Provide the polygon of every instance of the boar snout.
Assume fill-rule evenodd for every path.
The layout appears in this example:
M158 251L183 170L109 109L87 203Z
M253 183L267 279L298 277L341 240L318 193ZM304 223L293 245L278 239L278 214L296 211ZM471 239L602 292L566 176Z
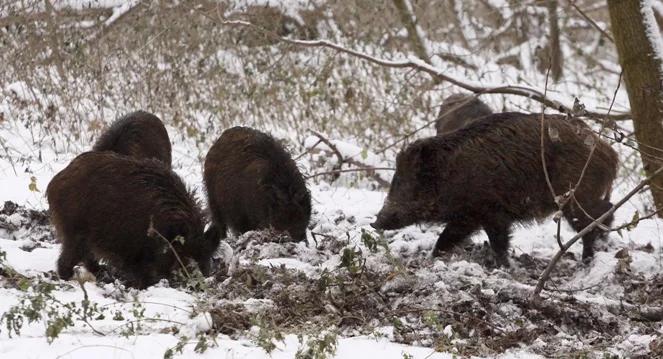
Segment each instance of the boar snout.
M401 228L405 226L401 217L402 217L394 208L391 204L387 203L380 211L377 215L375 222L370 224L374 229L383 230L392 230Z

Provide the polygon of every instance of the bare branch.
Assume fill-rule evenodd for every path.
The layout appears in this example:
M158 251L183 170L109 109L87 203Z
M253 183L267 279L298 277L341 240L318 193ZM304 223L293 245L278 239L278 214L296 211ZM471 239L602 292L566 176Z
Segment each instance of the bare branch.
M324 136L315 130L309 129L310 130L308 131L320 139L319 140L328 146L336 156L338 160L338 165L334 167L336 167L340 168L345 161L345 160L342 154L334 144Z
M368 172L379 185L383 187L388 187L390 183L373 171L378 170L396 170L392 168L372 167L350 157L344 157L338 148L334 143L318 132L310 129L309 132L318 137L319 141L310 149L307 152L311 150L321 142L328 146L338 159L338 164L335 165L331 171L328 171L314 174L306 177L307 179L325 175L333 174L335 181L340 175L340 173L351 172ZM343 163L359 167L355 169L342 169Z
M557 201L557 196L551 182L547 168L545 156L544 126L545 122L545 107L542 103L542 107L540 119L540 147L541 159L542 167L547 186L552 196L553 202L557 204L558 208L558 211L561 211L565 203L561 203ZM556 238L560 249L563 248L560 235L561 229L561 218L555 218L557 222L557 227ZM546 74L545 82L544 87L544 99L547 93L548 80L551 72L551 67L548 67Z
M632 227L638 224L640 221L651 218L661 213L663 213L663 208L661 208L646 215L632 220L617 227L609 229L611 230L608 230L612 232L616 231L620 231L623 229L627 229Z

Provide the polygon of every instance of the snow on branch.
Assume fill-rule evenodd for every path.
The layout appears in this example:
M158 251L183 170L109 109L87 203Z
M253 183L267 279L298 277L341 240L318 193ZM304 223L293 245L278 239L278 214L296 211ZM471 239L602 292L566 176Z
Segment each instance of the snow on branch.
M130 13L135 9L136 9L140 2L137 0L130 0L118 6L113 8L112 13L104 22L102 27L91 36L88 39L88 41L99 40L105 36L113 26L114 26L123 19L127 18Z
M248 27L261 32L282 42L303 47L320 47L332 49L385 67L411 69L426 73L435 79L448 82L476 94L505 94L526 97L543 104L547 107L552 108L564 114L578 115L571 107L545 96L541 91L532 87L504 84L489 86L484 86L455 78L445 74L443 70L426 62L419 58L413 57L397 60L382 59L341 45L327 40L301 40L282 37L257 25L241 20L221 20L222 25ZM598 120L607 119L615 121L631 119L630 113L612 114L586 111L583 116Z

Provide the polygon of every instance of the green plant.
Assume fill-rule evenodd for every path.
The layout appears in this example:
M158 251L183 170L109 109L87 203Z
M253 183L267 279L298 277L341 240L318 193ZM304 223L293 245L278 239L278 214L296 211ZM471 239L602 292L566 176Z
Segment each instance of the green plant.
M96 333L103 335L92 326L90 320L100 320L105 318L105 309L89 301L86 296L81 302L62 302L53 295L56 285L37 278L30 285L25 296L21 298L18 304L13 306L0 317L0 323L3 323L9 336L20 335L24 322L31 323L44 320L46 325L45 334L49 343L56 339L62 331L74 325L77 320L84 323Z
M333 357L336 352L338 341L336 333L329 331L318 333L318 335L306 337L302 335L298 335L298 339L300 343L300 347L295 356L296 359L325 359Z
M258 327L258 333L253 338L254 343L265 350L269 354L276 349L275 341L283 341L284 339L283 333L280 330L274 323L270 321L264 316L259 315L251 319L251 324Z
M341 257L341 262L339 265L340 268L346 268L350 274L359 274L363 270L366 260L363 258L361 250L355 247L353 248L346 247L343 250Z

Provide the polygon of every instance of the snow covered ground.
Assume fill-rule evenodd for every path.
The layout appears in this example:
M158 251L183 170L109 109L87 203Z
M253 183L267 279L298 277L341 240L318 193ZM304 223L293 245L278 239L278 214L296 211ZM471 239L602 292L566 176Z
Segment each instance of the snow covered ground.
M271 243L264 234L250 233L230 245L243 243L242 248L234 248L234 274L261 267L274 272L286 270L316 281L331 273L340 273L346 249L358 250L364 259L365 270L386 275L380 279L380 293L388 299L385 309L421 308L424 317L449 305L454 314L438 315L428 323L419 316L404 314L367 319L369 324L331 326L337 335L336 358L352 358L370 354L388 358L447 358L463 354L469 340L482 335L462 327L462 311L477 311L477 298L494 302L496 312L480 315L491 320L496 333L530 329L540 338L520 338L504 349L499 357L507 358L536 357L535 353L549 353L550 346L562 345L592 354L607 353L629 356L648 352L649 345L663 330L659 323L643 327L614 311L622 301L638 304L627 292L652 289L634 289L633 283L652 280L660 286L662 220L645 220L631 231L610 235L606 251L600 251L590 266L579 265L580 245L573 248L574 258L562 261L559 272L550 284L562 289L583 289L569 296L561 292L547 292L544 301L566 302L571 298L589 312L587 318L576 318L578 326L591 325L581 330L563 321L556 324L556 335L551 337L532 328L552 318L535 319L525 303L537 276L558 248L554 236L556 225L550 220L538 225L516 228L512 241L514 267L508 270L487 268L482 258L488 253L482 245L487 239L482 232L473 238L474 248L434 261L429 254L442 226L411 226L398 231L387 231L376 249L363 236L364 231L380 241L380 237L368 226L381 206L386 192L363 185L356 187L323 182L310 184L314 209L308 244ZM260 325L253 323L244 331L204 336L210 348L199 354L194 351L202 335L216 324L209 314L231 303L245 307L250 312L259 313L279 305L269 294L240 294L230 289L221 295L218 288L232 288L242 276L229 273L230 277L208 279L207 284L218 289L203 292L171 287L166 283L141 291L126 289L118 284L85 284L90 301L100 307L104 316L85 321L78 317L55 338L48 338L49 316L33 323L21 322L20 336L3 328L0 334L0 352L3 358L87 358L92 355L102 358L162 357L168 349L183 343L181 356L244 358L293 358L304 346L294 330L281 340L273 339L275 349L269 355L258 343ZM0 313L7 313L24 298L34 299L40 282L54 283L51 305L61 312L67 302L81 307L85 295L76 281L64 282L53 279L59 248L41 211L47 208L43 194L51 177L75 155L73 151L45 165L30 164L32 173L26 175L20 166L15 173L7 159L1 161L0 197L23 206L15 210L8 203L0 214L0 250L7 254L3 263L18 272L21 279L2 278ZM174 153L175 170L192 186L200 187L200 163L191 159L186 143L176 143ZM618 211L615 223L629 222L640 203L635 202ZM392 318L408 323L423 334L409 338ZM630 261L622 272L616 253L623 248L628 248ZM605 343L595 347L585 332L592 326ZM562 237L568 239L573 233L565 223L562 227ZM30 191L31 176L35 179L39 192ZM600 328L607 323L617 326L604 333ZM309 157L303 156L303 167L310 167ZM337 141L346 151L353 145ZM440 337L446 337L447 346L440 346ZM628 189L618 188L614 197ZM654 306L661 298L651 298ZM41 154L47 159L55 154Z

